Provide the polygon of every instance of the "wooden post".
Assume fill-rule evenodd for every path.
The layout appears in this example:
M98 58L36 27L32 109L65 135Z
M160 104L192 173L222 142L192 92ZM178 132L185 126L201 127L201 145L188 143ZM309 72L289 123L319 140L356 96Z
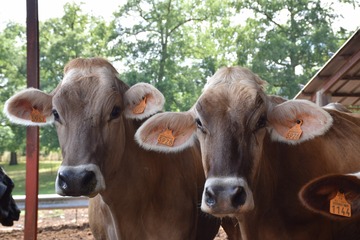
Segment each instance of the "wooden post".
M37 240L38 198L38 180L39 158L39 127L27 127L26 164L26 189L25 212L25 217L24 240ZM38 6L38 0L27 0L27 78L27 86L30 87L39 88L39 41Z
M331 101L331 96L330 94L326 94L322 91L321 90L316 92L316 104L321 107L326 105L330 103Z

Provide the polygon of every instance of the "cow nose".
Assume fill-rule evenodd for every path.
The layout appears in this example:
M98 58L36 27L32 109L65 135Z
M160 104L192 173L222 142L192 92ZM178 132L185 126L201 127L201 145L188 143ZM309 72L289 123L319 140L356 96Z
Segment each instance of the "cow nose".
M58 186L64 191L66 191L68 188L69 177L67 173L65 172L59 172L58 175Z
M243 187L235 187L233 190L231 199L232 205L236 208L237 208L245 203L246 199L246 193Z
M58 174L57 184L59 188L63 194L62 195L74 196L87 195L91 193L95 188L97 183L96 175L93 171L89 171L85 170L80 172L76 172L69 170L65 170L67 171L60 171Z
M246 194L244 188L240 186L233 186L229 187L225 186L208 186L205 190L205 202L207 206L211 208L214 207L218 205L222 205L225 203L229 203L229 200L233 208L237 208L244 204L246 200Z

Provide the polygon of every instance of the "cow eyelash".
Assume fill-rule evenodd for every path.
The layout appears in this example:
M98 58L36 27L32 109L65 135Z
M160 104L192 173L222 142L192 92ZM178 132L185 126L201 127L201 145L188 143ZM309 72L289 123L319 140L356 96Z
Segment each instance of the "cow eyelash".
M196 117L195 122L197 126L197 127L201 132L206 133L205 129L200 119L198 117L197 119Z
M118 118L121 114L121 108L118 106L114 106L110 114L110 118L113 119Z
M267 120L266 116L261 116L258 120L258 121L256 125L256 130L257 130L266 126Z
M60 122L60 117L57 111L58 110L53 109L52 111L53 117L54 115L54 120Z

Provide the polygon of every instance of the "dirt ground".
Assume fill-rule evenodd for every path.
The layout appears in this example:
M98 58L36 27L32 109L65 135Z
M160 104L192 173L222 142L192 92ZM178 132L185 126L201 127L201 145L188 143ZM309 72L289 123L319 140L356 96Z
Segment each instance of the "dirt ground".
M88 224L88 214L87 209L66 209L62 210L39 210L38 215L38 231L37 240L42 240L94 240ZM0 240L19 240L24 238L24 213L22 212L20 220L14 223L14 226L10 227L4 227L0 225ZM227 236L221 228L215 240L226 240Z

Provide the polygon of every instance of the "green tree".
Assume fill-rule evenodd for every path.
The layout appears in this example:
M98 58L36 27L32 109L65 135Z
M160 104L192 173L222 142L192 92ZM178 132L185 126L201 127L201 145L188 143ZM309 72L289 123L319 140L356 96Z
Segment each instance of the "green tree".
M0 108L3 109L5 101L13 94L20 89L25 88L26 84L26 69L25 46L25 28L19 24L13 23L9 23L1 33L0 31ZM10 125L2 110L0 113L0 135L1 139L0 144L0 155L5 151L11 151L13 154L17 151L25 152L25 138L26 132L24 127L11 124Z
M129 0L116 14L115 28L119 35L118 41L122 47L118 49L119 54L125 57L125 64L129 69L122 77L131 85L139 81L151 83L164 93L166 100L166 109L176 111L190 108L197 98L204 84L206 78L209 73L207 63L211 61L204 62L203 59L210 59L209 53L215 49L206 49L198 43L196 30L206 29L210 19L216 19L216 15L220 14L223 10L219 5L220 1L216 0L208 1L187 1L183 0L179 1L167 0L160 1L154 0ZM208 47L213 47L210 43L203 38ZM212 57L217 55L213 52Z
M270 83L268 92L282 95L286 97L292 97L301 89L301 85L306 83L314 74L329 58L332 54L340 45L337 32L336 34L332 28L332 24L337 18L336 12L329 6L324 6L321 1L313 0L302 0L298 1L286 0L267 1L259 0L253 1L246 0L234 3L239 11L245 9L252 10L253 17L248 18L245 26L239 29L239 33L237 39L237 47L238 63L242 65L248 65L255 72Z

